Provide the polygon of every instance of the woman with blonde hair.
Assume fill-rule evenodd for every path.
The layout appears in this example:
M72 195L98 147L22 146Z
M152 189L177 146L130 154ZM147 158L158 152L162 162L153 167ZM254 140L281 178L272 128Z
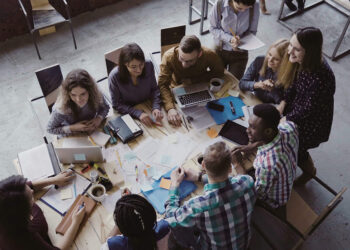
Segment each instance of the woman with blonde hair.
M298 166L302 169L303 174L297 178L294 184L301 186L317 174L311 157L307 150L318 147L320 143L328 141L331 129L333 118L335 83L335 77L332 70L326 61L322 56L322 50L323 38L322 33L318 28L310 27L298 29L292 36L285 56L282 62L278 77L278 81L284 83L288 88L285 93L285 100L281 101L279 109L285 116L282 120L292 121L298 125L299 139Z
M283 57L285 53L289 43L288 39L279 39L271 45L267 52L266 56L259 56L253 61L240 81L239 86L241 90L248 91L252 91L259 99L265 103L270 103L279 104L283 98L284 86L276 83L278 71Z
M68 73L62 84L59 95L55 104L47 127L47 131L52 134L66 135L78 133L91 133L100 125L103 119L107 116L109 109L108 105L100 91L99 91L95 82L88 72L82 69L77 69Z

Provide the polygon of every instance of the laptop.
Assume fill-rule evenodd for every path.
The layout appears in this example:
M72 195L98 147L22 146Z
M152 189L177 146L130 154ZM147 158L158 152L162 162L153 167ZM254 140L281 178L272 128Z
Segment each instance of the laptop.
M65 147L55 148L56 154L59 160L62 164L81 163L88 163L92 161L96 163L103 162L104 162L104 160L102 152L102 148L99 146L81 146L77 147Z
M198 105L203 105L211 101L216 99L209 89L209 84L207 83L199 83L197 84L192 84L187 86L174 88L172 90L176 101L180 108L184 108L193 106Z

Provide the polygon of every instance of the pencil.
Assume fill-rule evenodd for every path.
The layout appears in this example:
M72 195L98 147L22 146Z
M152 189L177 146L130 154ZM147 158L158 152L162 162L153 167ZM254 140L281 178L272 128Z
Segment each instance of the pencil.
M232 35L236 38L236 36L231 27L230 30L230 31Z
M122 165L118 151L116 151L116 155L119 163L122 168Z
M91 136L88 136L89 141L95 146L97 146L93 139L92 140Z

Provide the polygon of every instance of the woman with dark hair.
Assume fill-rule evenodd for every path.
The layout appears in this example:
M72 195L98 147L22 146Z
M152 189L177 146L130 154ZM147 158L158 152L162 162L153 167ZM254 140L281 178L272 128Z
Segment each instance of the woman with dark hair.
M323 37L321 32L318 28L308 27L299 29L295 32L290 40L288 51L282 62L278 77L278 81L289 87L285 93L285 100L280 103L279 111L286 116L281 120L288 120L292 121L298 125L299 139L298 166L303 170L303 174L296 179L295 185L303 185L317 173L308 150L309 149L318 147L320 143L328 141L331 129L333 118L335 83L335 77L332 70L326 61L322 56L322 51Z
M56 176L37 181L29 182L20 175L12 176L0 181L0 249L23 250L34 250L69 249L73 241L85 214L85 208L75 211L72 218L72 223L65 234L57 243L53 246L48 235L48 226L43 213L39 206L35 204L33 196L33 190L38 190L46 186L53 185L57 185L62 186L71 181L75 177L68 172L63 172Z
M77 69L68 73L62 84L59 95L55 104L49 121L47 127L47 131L52 134L66 135L85 132L90 133L94 131L101 123L103 119L108 115L109 107L103 96L99 90L95 82L88 72L82 69Z
M286 39L280 39L272 44L267 52L266 56L259 56L253 61L240 81L239 84L240 89L244 91L252 91L262 102L266 103L270 103L279 104L283 98L284 86L276 83L278 71L283 57L285 53L289 43Z
M125 195L117 201L114 212L114 220L116 225L110 234L111 236L103 246L101 249L105 250L109 249L110 250L116 249L117 250L147 250L164 249L164 247L159 246L163 243L167 244L167 236L169 232L169 224L164 220L156 221L157 217L156 213L153 207L144 197L134 194Z
M163 116L160 105L161 105L160 92L155 77L154 68L152 62L145 59L142 49L135 43L129 43L122 47L119 59L119 65L114 69L112 71L109 76L109 88L111 95L113 108L122 114L129 114L133 117L142 121L146 126L151 126L153 122L150 116L142 110L132 107L135 105L150 99L152 102L152 115L156 123L160 125Z

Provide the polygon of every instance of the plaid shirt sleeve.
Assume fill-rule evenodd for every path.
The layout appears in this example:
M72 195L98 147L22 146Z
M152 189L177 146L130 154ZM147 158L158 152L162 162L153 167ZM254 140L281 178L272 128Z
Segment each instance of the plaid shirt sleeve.
M178 187L169 191L169 199L166 203L166 210L165 217L171 227L181 226L184 227L191 227L195 225L195 214L192 208L193 204L195 204L194 200L192 199L183 204L184 205L180 207L180 199Z
M274 184L275 174L275 173L269 165L267 161L269 161L269 160L267 156L264 160L263 164L264 166L256 169L255 176L256 177L255 186L259 199L264 200L267 198L267 195Z

